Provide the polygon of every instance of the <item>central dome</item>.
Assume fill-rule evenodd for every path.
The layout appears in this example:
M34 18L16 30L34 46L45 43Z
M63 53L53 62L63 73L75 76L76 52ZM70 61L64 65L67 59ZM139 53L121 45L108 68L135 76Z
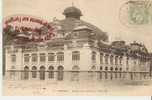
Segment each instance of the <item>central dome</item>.
M64 10L63 15L65 15L65 19L61 20L54 20L57 25L59 28L58 33L59 31L59 35L61 31L62 34L71 33L68 35L72 34L76 34L73 32L76 31L77 28L77 33L79 28L79 33L81 34L80 37L80 39L82 35L82 37L85 36L92 36L90 37L98 40L101 40L107 42L108 42L108 36L106 32L104 32L94 25L93 25L90 23L84 21L80 19L80 16L82 16L82 14L81 10L73 6L71 7L69 7ZM86 32L82 32L82 30L90 30L89 33L87 33L88 31L85 33ZM53 21L52 23L54 23ZM80 28L81 26L81 30Z
M96 39L106 41L104 42L108 41L108 35L97 27L91 24L92 23L85 22L85 21L74 18L68 18L58 21L60 22L60 26L61 26L63 31L66 33L74 31L74 29L75 29L80 26L84 26L91 30L92 30L92 31L96 36L95 37Z
M82 14L81 10L73 6L71 7L69 7L64 10L63 15L65 15L67 19L68 17L80 19L80 16L82 16Z

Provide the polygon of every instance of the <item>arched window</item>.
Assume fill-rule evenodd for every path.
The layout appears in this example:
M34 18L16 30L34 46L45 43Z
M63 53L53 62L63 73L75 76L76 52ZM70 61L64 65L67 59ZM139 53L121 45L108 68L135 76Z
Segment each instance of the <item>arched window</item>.
M121 73L122 69L123 68L119 68L120 72L120 79L122 76L122 71Z
M78 81L79 79L79 70L80 70L78 66L73 66L72 69L72 81Z
M58 52L57 55L57 61L64 61L64 53L62 52Z
M102 72L103 68L104 67L100 66L99 78L102 79Z
M55 59L55 54L53 53L48 53L48 61L54 61Z
M115 78L117 78L117 74L118 68L116 66L115 71Z
M27 80L29 79L29 68L30 67L26 66L24 68L24 79Z
M118 71L118 68L116 66L115 71Z
M108 67L105 67L105 72L106 70L105 75L105 79L108 79L108 74L107 70L108 72Z
M78 51L73 51L72 54L72 61L76 61L80 60L80 52Z
M40 80L45 80L45 68L46 67L42 66L40 68Z
M122 71L122 68L120 68L120 71Z
M32 78L36 78L37 76L37 68L38 67L34 66L32 68Z
M100 71L104 70L103 69L102 65L101 67L100 65Z
M64 74L63 69L64 71L64 67L62 66L58 66L57 70L58 70L57 76L57 80L61 81L62 79L63 81Z
M111 67L110 70L113 71L113 67Z
M48 70L49 76L48 74L48 78L52 78L50 79L54 78L54 67L53 66L49 66Z
M110 75L111 73L110 78L112 81L113 77L113 67L110 67L111 72Z

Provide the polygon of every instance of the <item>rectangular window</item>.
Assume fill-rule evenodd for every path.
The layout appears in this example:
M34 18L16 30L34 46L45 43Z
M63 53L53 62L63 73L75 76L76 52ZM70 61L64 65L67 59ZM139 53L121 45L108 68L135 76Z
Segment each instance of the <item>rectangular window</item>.
M103 55L104 54L100 53L100 64L104 63L103 62Z
M29 54L24 54L24 62L29 62L30 58Z
M122 65L122 57L120 57L120 65Z
M96 52L92 52L92 59L91 57L92 61L96 61Z
M64 61L64 53L58 53L57 56L57 61Z
M48 61L55 61L55 57L54 53L48 53Z
M40 62L45 62L45 53L41 53L40 56Z
M72 55L72 59L73 61L77 61L80 60L80 53L78 52L73 52Z
M11 55L11 58L12 62L16 62L16 55Z
M72 58L72 60L80 60L80 55L73 55Z
M110 62L113 66L113 56L110 56Z
M37 54L32 54L32 62L36 62L37 60Z
M126 65L129 65L129 58L127 56Z
M115 65L118 65L118 56L116 56L115 59Z
M108 55L105 55L105 63L108 64Z

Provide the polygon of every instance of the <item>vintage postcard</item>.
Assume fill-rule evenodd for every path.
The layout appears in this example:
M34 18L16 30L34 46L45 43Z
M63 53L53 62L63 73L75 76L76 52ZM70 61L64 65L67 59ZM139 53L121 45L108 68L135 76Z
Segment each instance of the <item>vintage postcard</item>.
M144 96L152 95L152 0L3 0L3 84L3 95L12 96L80 96L99 96L106 95L119 96L123 95Z

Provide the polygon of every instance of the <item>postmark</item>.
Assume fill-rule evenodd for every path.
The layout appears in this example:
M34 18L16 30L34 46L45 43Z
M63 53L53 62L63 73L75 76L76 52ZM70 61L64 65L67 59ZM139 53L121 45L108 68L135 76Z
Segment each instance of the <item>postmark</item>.
M8 36L12 38L6 39L6 41L10 41L11 39L11 42L21 43L30 42L43 42L49 40L54 37L56 32L55 32L56 27L51 24L47 21L40 18L27 15L23 15L19 14L20 15L16 15L10 16L4 19L3 24L4 22L3 27L4 33L9 33L6 31L12 31L11 33L13 34L4 34L4 36L6 35L10 35Z
M133 27L138 26L138 27L152 24L152 11L151 13L152 7L151 8L152 1L150 0L131 0L129 1L124 3L121 7L119 12L119 16L120 22L124 25L131 27Z

